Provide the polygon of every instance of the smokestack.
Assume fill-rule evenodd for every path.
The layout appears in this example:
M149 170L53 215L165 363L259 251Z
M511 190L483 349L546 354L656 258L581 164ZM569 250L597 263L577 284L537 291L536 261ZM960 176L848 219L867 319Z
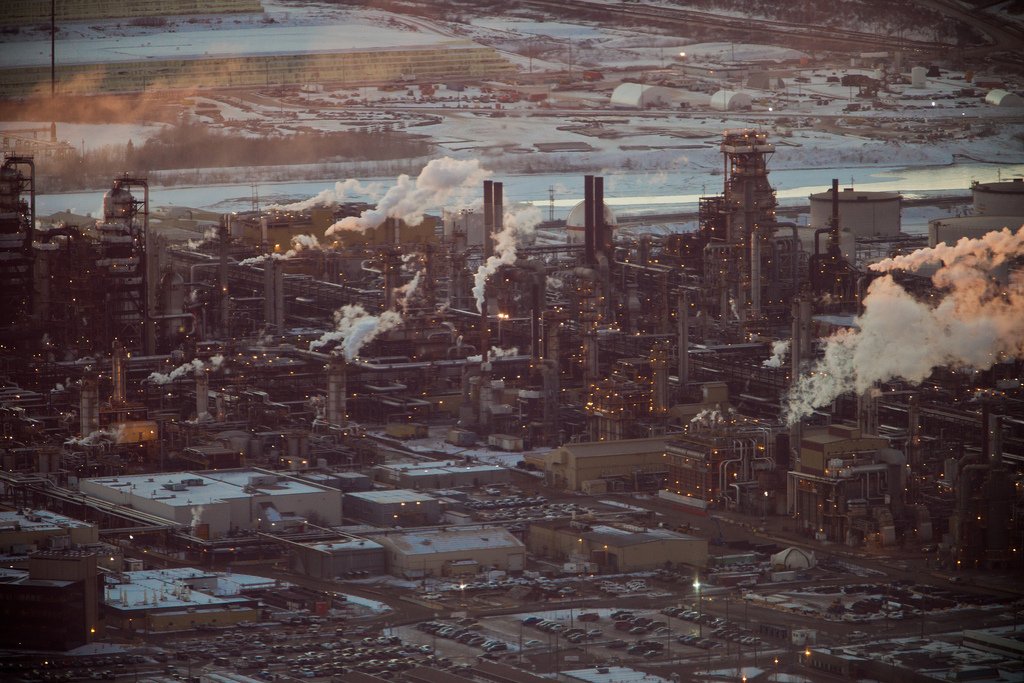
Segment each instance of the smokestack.
M110 404L114 407L122 407L126 403L125 350L123 346L119 340L114 340L113 344L112 359L112 377L113 391Z
M595 251L603 254L611 261L611 241L607 232L607 226L605 222L603 184L603 176L595 176L594 180L593 203L594 237Z
M588 266L592 266L596 263L595 246L594 190L594 176L590 175L585 175L584 180L584 237L585 251L584 249L585 263Z
M493 254L493 240L490 238L493 231L493 181L486 179L483 183L483 244L482 246L483 256L485 260Z
M279 330L284 326L284 310L283 271L277 260L271 258L263 262L264 278L264 312L266 325Z
M995 465L1002 463L1003 448L1002 429L1002 416L999 415L989 414L986 426L988 449L986 453L988 464Z
M503 228L503 182L494 181L492 189L492 211L493 215L492 222L492 233L495 234L502 232ZM494 240L489 237L488 242L493 250Z
M346 425L346 396L347 392L346 373L346 360L341 356L332 356L328 365L328 390L326 419L329 424L341 426Z
M204 419L204 416L209 416L209 377L204 368L198 368L195 373L196 409L196 420Z
M98 407L99 399L97 378L95 372L89 371L83 378L81 387L79 413L80 417L80 430L83 437L99 430L99 412Z
M832 181L832 213L830 221L830 238L829 255L833 257L838 256L840 252L839 221L839 181L835 177Z
M872 386L858 396L858 426L862 436L878 436L878 401L879 391L876 387Z
M921 438L920 429L920 404L919 395L915 393L910 395L908 399L907 458L912 473L916 473L919 471L920 459L920 442Z
M230 338L230 298L228 288L228 248L230 240L230 230L229 215L222 215L219 222L218 265L218 284L220 321L220 338L226 340Z
M669 407L668 368L668 352L665 343L659 342L655 347L651 355L653 381L652 394L652 403L653 411L657 414L663 414L667 412Z
M751 232L750 254L751 270L751 310L752 316L756 319L761 317L762 270L761 269L761 238L759 226L755 224Z
M689 317L688 313L689 307L688 294L685 290L679 293L677 314L678 334L678 376L681 396L685 394L689 380L688 348L689 344Z
M481 361L487 363L490 349L488 319L488 301L486 293L486 283L481 301L480 310L480 339Z

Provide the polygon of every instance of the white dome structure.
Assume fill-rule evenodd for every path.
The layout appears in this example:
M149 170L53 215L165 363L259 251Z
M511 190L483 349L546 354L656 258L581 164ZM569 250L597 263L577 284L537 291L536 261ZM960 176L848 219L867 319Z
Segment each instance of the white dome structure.
M813 551L806 551L799 548L791 547L777 553L771 557L771 565L774 570L800 570L813 568L816 564L816 559Z
M1024 107L1024 98L1014 93L1001 89L995 89L988 92L985 99L986 103L993 106L1006 107Z
M711 97L711 108L720 111L732 111L751 108L752 103L752 99L750 95L746 93L737 91L719 90Z
M585 223L585 213L584 202L580 201L570 212L566 220L567 239L569 244L583 244L585 241L584 231ZM611 227L613 236L614 236L617 224L617 217L608 205L604 203L604 220L606 225Z
M686 98L685 93L676 89L660 86L647 85L639 83L621 83L611 94L610 101L611 107L624 108L644 108L654 106L667 106L676 105Z

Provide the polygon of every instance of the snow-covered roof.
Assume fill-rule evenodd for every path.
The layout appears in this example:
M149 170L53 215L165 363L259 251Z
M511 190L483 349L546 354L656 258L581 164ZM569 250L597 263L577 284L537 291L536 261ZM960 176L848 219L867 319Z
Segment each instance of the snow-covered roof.
M1001 89L993 89L987 93L985 100L987 104L1003 107L1024 107L1024 98L1014 93Z
M721 111L725 111L741 109L750 107L752 102L751 96L746 93L737 91L719 90L711 97L711 108Z
M501 547L523 549L523 543L504 528L494 527L481 529L450 529L435 531L414 532L399 534L390 534L379 539L382 544L390 546L396 550L411 555L423 555L461 551L470 551L480 549L492 549Z

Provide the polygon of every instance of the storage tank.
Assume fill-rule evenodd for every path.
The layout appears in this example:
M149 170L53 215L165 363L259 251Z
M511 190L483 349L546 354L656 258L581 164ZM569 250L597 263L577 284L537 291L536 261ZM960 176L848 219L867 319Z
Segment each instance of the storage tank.
M983 215L934 219L929 222L929 246L934 247L940 244L952 245L962 238L977 239L992 231L997 231L1007 228L1015 231L1024 225L1024 210L1018 216L1005 216Z
M134 199L130 191L120 186L116 186L105 193L103 200L104 220L108 222L119 220L126 220L131 218L134 214Z
M974 209L977 214L999 216L1024 216L1024 179L1017 178L1010 181L978 184L974 187L973 194Z
M566 220L566 225L567 239L569 244L583 244L585 240L584 230L585 224L585 210L584 203L582 200L571 210ZM606 204L604 204L604 215L605 225L612 227L612 233L614 237L617 219L612 209Z
M916 88L925 88L927 85L927 69L922 66L918 66L911 69L911 87Z
M901 221L900 217L902 196L898 193L873 191L856 191L848 187L839 193L839 229L852 233L855 238L864 237L897 235L900 231ZM832 190L810 195L810 226L816 228L829 227L832 211Z

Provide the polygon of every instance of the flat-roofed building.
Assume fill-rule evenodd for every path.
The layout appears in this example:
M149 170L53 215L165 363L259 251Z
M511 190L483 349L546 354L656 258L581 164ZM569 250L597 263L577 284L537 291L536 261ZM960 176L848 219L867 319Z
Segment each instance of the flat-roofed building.
M434 489L490 485L508 483L511 478L510 469L496 465L480 464L461 464L454 462L432 462L428 463L406 463L391 465L380 465L375 468L376 475L379 480L400 487L412 489Z
M346 517L366 522L381 527L396 527L425 526L439 523L442 513L440 501L432 496L406 489L396 489L348 493L344 497L344 511Z
M328 580L359 574L380 575L386 572L386 551L382 545L367 539L352 537L334 541L291 545L290 566L293 571L317 578Z
M391 533L374 538L387 549L390 574L406 578L420 578L430 576L470 576L493 568L513 572L523 571L525 564L526 548L522 542L501 526L481 529L450 528L415 532Z
M682 566L705 567L708 559L708 540L660 528L648 529L631 525L613 525L555 522L543 522L530 525L528 549L536 555L559 562L578 561L597 564L602 573L628 572Z
M25 554L36 550L70 548L76 546L95 543L99 541L98 527L93 524L45 510L20 509L13 511L0 511L0 554Z
M574 491L595 492L649 488L661 488L667 471L666 457L666 437L633 439L566 444L547 453L543 461L547 482L551 485ZM644 486L644 480L650 479L651 487Z
M200 538L217 539L236 531L261 530L268 533L276 533L302 526L307 518L314 518L320 525L339 526L342 520L341 491L270 471L253 468L230 470L166 473L85 479L78 486L83 493L164 519L190 529L192 534Z

